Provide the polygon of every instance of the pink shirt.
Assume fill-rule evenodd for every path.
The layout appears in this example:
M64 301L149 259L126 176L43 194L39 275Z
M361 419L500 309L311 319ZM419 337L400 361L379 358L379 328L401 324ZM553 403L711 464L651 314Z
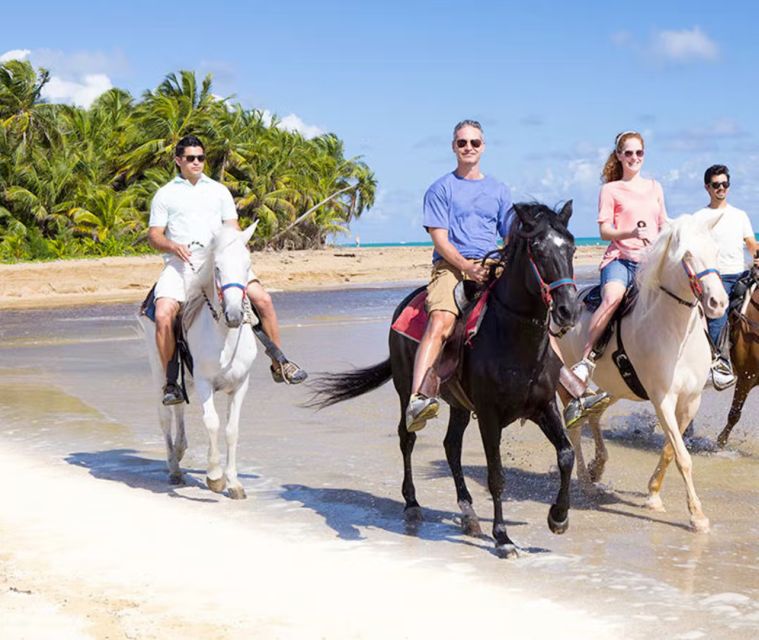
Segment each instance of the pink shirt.
M599 208L598 223L611 223L616 230L632 231L640 221L645 221L647 229L653 229L655 238L667 219L662 186L656 180L644 180L641 190L639 184L637 189L631 188L628 182L619 180L603 184L599 197ZM600 265L601 269L614 259L624 259L637 262L643 257L644 244L642 240L637 238L612 240L605 253Z

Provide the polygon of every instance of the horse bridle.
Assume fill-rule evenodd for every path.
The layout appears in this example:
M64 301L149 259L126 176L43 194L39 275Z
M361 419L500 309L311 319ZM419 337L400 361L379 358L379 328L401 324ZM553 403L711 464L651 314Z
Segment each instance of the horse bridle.
M217 271L215 268L214 279L218 294L219 302L221 305L221 313L215 308L204 289L202 292L207 306L215 321L219 322L221 316L225 311L223 292L230 288L237 288L241 290L243 298L244 323L250 321L249 317L252 312L249 301L245 293L247 289L247 285L239 282L232 282L222 285L219 280ZM192 241L188 246L190 247L195 246L204 249L204 245L197 241ZM192 271L197 275L197 272L192 262L187 261Z
M680 304L692 308L698 304L703 295L704 291L701 279L710 274L715 274L719 277L722 277L717 268L707 268L697 273L686 260L682 257L681 264L688 278L690 288L696 299L691 302L685 301L662 285L659 288L665 293L674 299Z
M516 235L527 241L527 250L529 262L540 288L541 298L547 308L546 319L541 324L549 324L549 316L554 304L552 292L564 286L571 286L577 289L576 282L573 278L561 278L548 283L544 280L538 268L533 256L529 241L533 238L543 229L542 224L531 232L527 233L520 233L520 231L516 231ZM505 265L506 255L506 247L489 252L482 260L483 267L487 259L496 252L502 256L498 262L502 265ZM495 296L493 296L496 301L509 312L515 315L518 315L500 300ZM558 333L552 332L549 327L549 333L554 336L559 337L563 336L569 328L568 327Z

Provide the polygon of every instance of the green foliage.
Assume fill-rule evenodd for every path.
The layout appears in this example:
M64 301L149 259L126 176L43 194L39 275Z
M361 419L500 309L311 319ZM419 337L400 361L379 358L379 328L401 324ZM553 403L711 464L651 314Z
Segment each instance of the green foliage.
M140 101L121 89L107 90L88 108L45 103L40 96L50 74L23 61L10 61L0 64L0 261L56 259L79 256L109 256L149 252L145 238L151 200L157 189L177 175L173 160L174 146L183 135L196 134L206 143L207 174L231 188L243 226L257 220L256 244L300 248L321 246L330 233L339 232L374 203L376 181L370 169L359 159L345 159L341 140L331 133L308 140L298 134L278 128L276 118L268 123L259 109L249 109L213 95L211 75L199 80L191 70L169 74L155 90L145 92ZM326 199L324 203L299 221L305 212Z

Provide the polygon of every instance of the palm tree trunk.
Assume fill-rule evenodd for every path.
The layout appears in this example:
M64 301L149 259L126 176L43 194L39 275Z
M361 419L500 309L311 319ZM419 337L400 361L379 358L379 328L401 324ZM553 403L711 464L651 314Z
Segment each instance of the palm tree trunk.
M350 190L356 189L359 185L351 185L335 192L314 206L309 209L283 230L271 237L265 246L270 246L275 240L289 231L305 219L310 214L324 204L335 198L337 196Z

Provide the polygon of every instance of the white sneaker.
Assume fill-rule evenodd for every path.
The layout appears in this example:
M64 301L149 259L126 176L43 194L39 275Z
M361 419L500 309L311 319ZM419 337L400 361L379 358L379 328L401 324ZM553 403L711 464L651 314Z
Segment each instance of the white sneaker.
M731 373L727 373L722 370L717 368L712 368L711 375L712 381L714 388L718 391L722 391L727 389L735 384L737 379L735 375Z
M595 366L595 364L586 358L584 358L572 366L571 370L583 383L587 384L591 377Z

